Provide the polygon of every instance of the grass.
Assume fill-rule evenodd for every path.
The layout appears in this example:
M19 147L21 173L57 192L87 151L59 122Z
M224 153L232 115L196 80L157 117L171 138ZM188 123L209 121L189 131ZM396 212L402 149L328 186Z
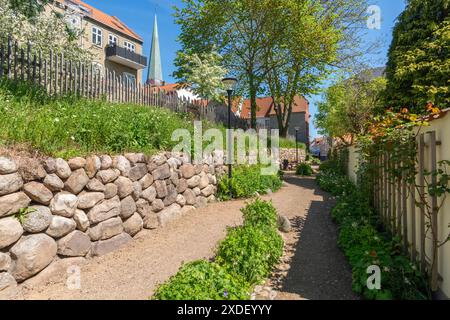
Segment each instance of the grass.
M66 158L94 153L102 153L115 154L126 152L142 152L150 155L157 150L168 150L178 143L171 141L172 132L176 129L183 128L193 132L192 119L186 114L177 114L164 109L156 108L150 108L129 104L115 104L102 101L91 101L77 97L55 98L50 97L41 90L25 84L10 82L1 82L0 87L0 145L7 146L13 144L24 144L45 154Z
M295 149L296 147L296 142L293 140L285 138L280 137L279 141L280 147L280 148L287 149ZM301 149L306 150L306 145L303 143L298 143L298 148Z

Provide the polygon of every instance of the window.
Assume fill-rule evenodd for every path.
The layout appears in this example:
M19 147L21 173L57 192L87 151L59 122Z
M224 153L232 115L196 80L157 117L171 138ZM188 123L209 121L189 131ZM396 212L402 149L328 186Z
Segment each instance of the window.
M92 43L98 46L102 46L102 30L96 27L93 27L92 30Z
M128 49L130 51L135 52L135 44L131 43L132 42L125 41L124 44L126 49Z
M118 44L118 40L117 36L116 36L112 34L110 34L109 37L109 45L112 46L116 45Z
M136 84L136 76L130 73L124 72L123 75L124 75L123 80L124 78L124 84L133 87L131 88L135 88Z

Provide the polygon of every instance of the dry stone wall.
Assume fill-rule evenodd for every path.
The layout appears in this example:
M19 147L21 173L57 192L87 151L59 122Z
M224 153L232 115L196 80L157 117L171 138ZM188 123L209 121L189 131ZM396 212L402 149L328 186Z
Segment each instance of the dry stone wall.
M50 271L55 263L61 263L60 259L68 259L99 256L109 253L128 243L143 229L153 229L162 227L173 220L192 210L202 207L215 200L218 179L225 171L222 154L216 154L209 159L208 164L194 165L189 163L182 154L170 153L164 153L148 158L142 154L130 154L112 157L106 155L74 158L68 161L50 158L42 160L27 158L13 158L0 157L0 291L14 287L46 269Z

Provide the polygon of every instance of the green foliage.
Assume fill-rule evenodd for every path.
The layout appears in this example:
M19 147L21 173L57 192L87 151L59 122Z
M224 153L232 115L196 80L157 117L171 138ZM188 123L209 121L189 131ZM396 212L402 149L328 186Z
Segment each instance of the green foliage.
M151 153L156 150L168 150L177 143L170 140L174 129L186 128L192 133L193 127L188 115L173 113L167 110L158 108L146 108L135 105L114 104L101 101L89 101L78 97L58 98L48 97L42 90L31 88L26 84L3 82L0 86L0 144L27 144L46 154L55 156L70 157L92 153L111 153L136 152Z
M368 125L375 115L383 111L384 103L382 95L386 86L386 80L381 77L372 79L371 70L344 81L340 81L327 89L324 95L323 100L318 106L318 112L315 118L315 123L318 128L320 133L328 136L341 138L344 141L343 137L348 136L352 137L361 134L365 134L369 127Z
M230 229L227 237L219 246L216 262L221 265L232 274L243 276L248 283L255 284L259 283L269 275L273 267L279 260L283 251L283 240L275 228L247 225L247 226Z
M338 243L348 259L352 267L353 279L353 290L367 299L374 300L398 299L409 300L429 299L426 277L415 264L411 263L408 257L404 256L400 239L391 239L388 234L379 231L381 225L370 204L368 194L355 186L344 176L332 168L320 173L318 180L320 187L338 197L338 202L332 212L333 219L340 225L340 231ZM368 273L367 268L374 265L379 266L381 271L381 290L369 290L367 286Z
M279 142L279 147L285 149L295 149L297 146L299 149L306 150L306 146L304 143L300 143L296 144L295 140L293 140L285 138L280 137Z
M388 53L387 74L388 83L387 92L387 103L397 111L407 107L415 113L422 114L426 112L426 106L429 101L443 109L449 106L450 100L449 80L450 76L450 19L449 14L450 0L442 0L425 1L421 0L408 0L405 11L398 17L393 33L393 39Z
M31 213L35 211L34 209L30 208L22 208L15 214L15 218L23 225L23 224L29 213Z
M212 263L204 260L200 260L184 265L175 276L171 277L169 281L158 288L152 299L159 300L248 300L250 297L250 286L244 281L235 275L230 274L221 266L216 263Z
M15 11L20 13L28 18L34 18L40 14L44 9L45 5L46 5L51 1L47 0L8 0L10 8Z
M273 175L262 175L262 166L256 165L251 166L239 166L233 168L233 176L231 180L232 193L232 197L236 199L241 198L247 198L255 196L257 194L266 194L269 189L275 192L281 188L282 184L280 173ZM218 197L223 200L230 200L229 181L228 175L219 180L218 189Z
M215 51L207 53L199 54L195 53L190 55L180 52L179 55L179 59L183 61L183 65L177 73L177 76L182 83L186 83L190 85L194 93L203 98L209 100L219 101L223 95L223 85L222 80L225 76L227 72L225 68L221 66L222 57Z
M241 210L244 216L245 226L260 226L264 227L277 228L277 213L275 208L272 203L256 199L254 202L250 203L244 208Z
M301 163L297 166L296 170L296 174L302 176L312 176L314 172L310 164L308 163Z
M250 298L251 287L265 279L283 254L283 241L277 230L276 211L271 203L257 199L242 209L244 216L244 226L236 228L229 228L227 236L219 245L215 262L199 261L188 264L182 267L179 272L168 281L157 289L153 299L170 300L246 300Z

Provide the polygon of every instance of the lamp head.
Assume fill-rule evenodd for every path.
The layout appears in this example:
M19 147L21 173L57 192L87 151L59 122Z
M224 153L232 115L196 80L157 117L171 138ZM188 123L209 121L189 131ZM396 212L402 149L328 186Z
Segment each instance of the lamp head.
M228 77L223 79L222 82L224 85L225 90L229 92L230 91L234 91L238 81L236 78L232 78Z

